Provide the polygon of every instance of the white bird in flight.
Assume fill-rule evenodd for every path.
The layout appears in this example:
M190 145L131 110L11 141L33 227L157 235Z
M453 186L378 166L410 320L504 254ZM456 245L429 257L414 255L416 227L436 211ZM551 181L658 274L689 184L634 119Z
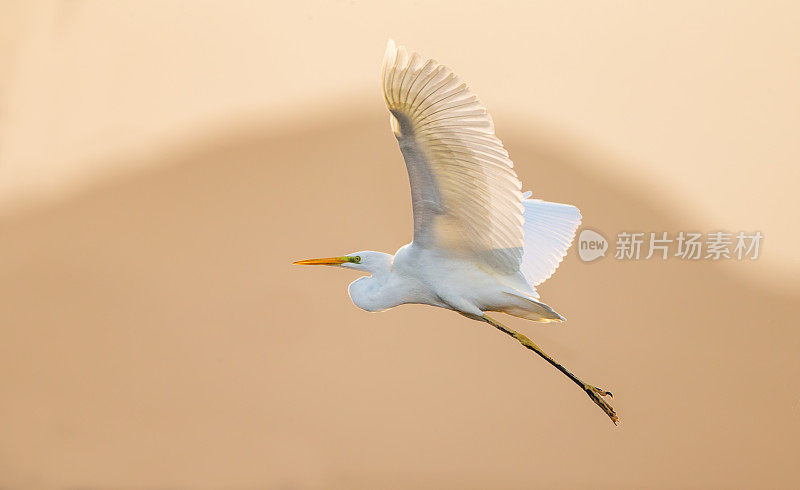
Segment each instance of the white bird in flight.
M582 217L575 206L530 199L531 192L523 193L509 156L495 132L491 116L471 90L447 67L397 46L389 40L382 67L382 88L392 127L405 161L411 189L413 213L413 240L393 254L373 251L361 251L342 256L298 261L302 265L328 265L357 270L369 274L349 284L349 295L356 306L368 311L381 311L403 304L424 304L453 310L471 319L485 322L514 338L527 348L534 351L579 386L616 424L618 420L614 410L603 398L611 393L585 383L548 355L531 340L488 316L485 312L500 312L538 322L562 322L565 318L541 301L535 287L550 277L566 254Z

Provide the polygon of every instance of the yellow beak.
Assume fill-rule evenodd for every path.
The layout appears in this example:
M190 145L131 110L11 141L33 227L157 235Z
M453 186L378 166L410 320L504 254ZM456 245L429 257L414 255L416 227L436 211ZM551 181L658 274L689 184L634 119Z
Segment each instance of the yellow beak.
M294 264L299 265L337 265L337 266L350 261L350 257L342 256L344 257L339 257L321 258L302 260L294 262Z

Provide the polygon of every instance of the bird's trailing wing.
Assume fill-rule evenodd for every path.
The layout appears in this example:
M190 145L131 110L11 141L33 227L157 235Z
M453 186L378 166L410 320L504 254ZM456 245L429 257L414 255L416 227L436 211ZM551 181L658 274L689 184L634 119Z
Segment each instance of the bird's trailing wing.
M535 286L544 282L553 274L565 256L574 238L577 229L581 221L580 211L575 206L543 201L536 199L527 199L531 194L526 192L523 204L525 208L524 217L524 232L525 246L520 269L530 284Z
M518 272L523 251L523 211L521 187L508 154L495 134L492 120L486 109L466 85L449 69L433 60L426 60L416 53L411 54L389 40L382 68L382 81L384 97L391 116L392 127L405 160L411 187L414 222L414 243L422 247L435 248L472 258L497 271L511 273Z

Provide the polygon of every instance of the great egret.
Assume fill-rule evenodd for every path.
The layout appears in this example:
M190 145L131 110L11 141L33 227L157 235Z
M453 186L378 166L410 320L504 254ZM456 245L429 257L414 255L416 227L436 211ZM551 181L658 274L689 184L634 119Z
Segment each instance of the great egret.
M389 40L382 67L383 96L390 113L390 122L406 164L411 188L414 226L412 242L400 248L395 255L373 251L360 251L343 256L299 261L294 264L336 266L368 273L349 285L349 295L356 306L368 311L381 311L403 304L424 304L453 310L469 318L487 323L512 337L547 361L579 386L617 424L615 410L602 398L610 393L582 381L548 355L531 340L488 316L486 312L501 312L539 322L561 322L564 318L540 300L535 287L553 274L572 242L581 218L579 210L573 206L530 199L531 192L523 193L507 152L495 134L492 120L486 109L465 84L451 70L431 59L426 60Z

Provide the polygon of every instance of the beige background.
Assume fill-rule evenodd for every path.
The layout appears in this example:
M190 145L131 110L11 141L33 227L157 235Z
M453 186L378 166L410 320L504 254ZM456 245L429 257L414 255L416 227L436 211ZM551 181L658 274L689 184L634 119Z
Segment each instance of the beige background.
M9 488L796 488L800 437L798 273L796 222L800 118L800 11L789 2L484 4L323 2L292 6L261 2L4 2L0 26L0 485ZM619 230L761 230L766 236L758 262L602 261L584 265L572 252L555 277L541 288L544 299L570 319L566 325L550 327L510 320L586 380L613 391L622 424L617 428L559 373L493 330L446 311L412 305L377 315L359 311L346 296L349 272L292 268L291 260L369 248L391 252L411 238L407 180L376 85L380 59L388 36L447 63L469 81L490 109L524 183L539 197L580 206L586 225L612 236Z

